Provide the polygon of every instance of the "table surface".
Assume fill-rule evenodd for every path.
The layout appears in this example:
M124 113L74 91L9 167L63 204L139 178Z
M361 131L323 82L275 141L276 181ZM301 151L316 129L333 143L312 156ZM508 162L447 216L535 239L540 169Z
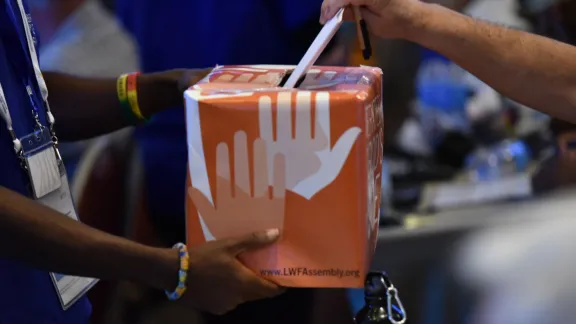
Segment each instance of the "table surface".
M460 239L472 232L490 226L495 226L526 221L518 211L519 210L533 206L552 208L557 205L573 201L576 196L576 187L552 192L525 201L505 202L443 211L433 214L423 215L413 214L407 216L406 225L402 228L380 229L378 243L372 266L375 269L390 269L390 267L401 269L425 262L425 259L433 259L444 258L452 249L456 248Z

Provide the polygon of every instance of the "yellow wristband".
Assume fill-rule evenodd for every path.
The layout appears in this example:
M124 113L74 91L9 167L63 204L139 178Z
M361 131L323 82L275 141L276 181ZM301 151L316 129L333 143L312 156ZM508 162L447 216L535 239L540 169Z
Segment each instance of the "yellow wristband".
M124 74L117 78L117 95L119 100L121 104L127 104L127 82L128 74Z
M132 125L136 125L142 122L133 112L128 101L127 86L128 78L129 74L123 74L117 78L117 95L120 105L121 112L127 122Z

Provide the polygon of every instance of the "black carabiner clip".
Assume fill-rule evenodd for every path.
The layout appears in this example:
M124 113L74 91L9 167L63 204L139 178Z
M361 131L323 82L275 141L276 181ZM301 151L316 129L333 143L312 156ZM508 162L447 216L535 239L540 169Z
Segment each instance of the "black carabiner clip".
M366 305L358 313L355 318L355 323L360 324L374 324L378 323L401 324L405 324L407 320L406 312L398 295L398 291L394 286L385 272L372 272L367 275L365 282L365 299Z

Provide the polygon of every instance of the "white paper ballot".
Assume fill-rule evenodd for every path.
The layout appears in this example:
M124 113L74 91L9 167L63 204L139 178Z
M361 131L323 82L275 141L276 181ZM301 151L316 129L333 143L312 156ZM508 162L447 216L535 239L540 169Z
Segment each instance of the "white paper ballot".
M294 88L301 77L305 75L307 71L311 68L338 30L343 21L343 17L344 9L340 9L335 16L326 23L293 72L284 85L284 88Z

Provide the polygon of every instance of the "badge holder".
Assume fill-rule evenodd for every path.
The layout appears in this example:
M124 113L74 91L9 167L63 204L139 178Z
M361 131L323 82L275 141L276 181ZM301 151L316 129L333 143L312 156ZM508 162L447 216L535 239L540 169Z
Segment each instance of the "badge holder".
M36 131L21 138L22 150L21 156L24 168L29 176L31 191L34 199L38 200L55 191L60 188L62 184L61 173L61 168L62 164L58 157L57 150L54 145L50 132L44 127L39 127Z
M62 307L65 310L69 308L89 291L98 281L98 279L73 276L56 273L49 273L52 280ZM77 221L79 221L72 198L66 171L64 164L59 158L59 175L61 182L61 187L38 200L41 203ZM56 150L56 156L60 156Z
M72 198L64 164L52 140L52 136L47 128L43 127L38 130L22 138L22 156L23 165L28 174L32 193L36 201L79 222ZM58 295L62 307L65 311L84 295L97 281L96 279L71 276L54 273L50 273L51 278Z

